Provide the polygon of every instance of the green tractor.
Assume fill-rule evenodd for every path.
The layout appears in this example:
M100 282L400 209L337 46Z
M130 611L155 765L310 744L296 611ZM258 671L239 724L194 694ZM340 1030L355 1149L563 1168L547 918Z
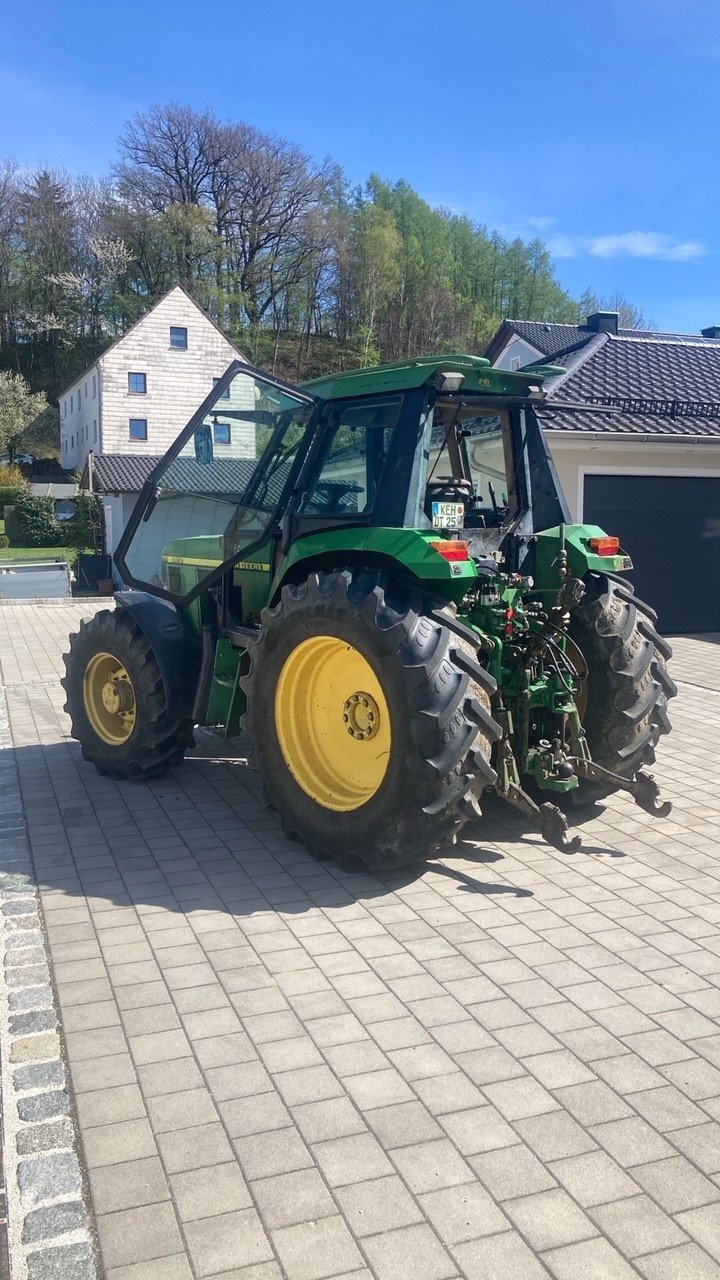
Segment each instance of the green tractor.
M622 577L633 566L616 538L593 526L573 525L534 410L552 366L509 373L478 357L424 358L329 376L297 388L240 361L232 364L146 482L114 557L127 588L117 593L115 610L100 612L72 638L63 682L73 729L86 758L114 779L149 779L180 763L198 724L230 737L246 729L267 804L280 815L285 832L319 855L382 871L421 859L452 840L469 821L473 838L482 838L481 797L492 790L523 812L553 846L572 853L581 841L568 835L565 808L626 790L646 811L664 816L670 809L647 771L659 736L670 730L666 705L676 690L665 666L672 649L655 629L656 616Z

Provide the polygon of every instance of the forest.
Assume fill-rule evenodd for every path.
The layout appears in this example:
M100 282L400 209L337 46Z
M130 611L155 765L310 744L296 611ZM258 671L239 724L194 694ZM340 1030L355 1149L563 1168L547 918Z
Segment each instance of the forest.
M0 370L23 375L32 393L45 393L49 402L174 284L181 284L247 357L295 381L349 366L448 350L481 353L504 317L577 323L600 301L589 292L575 300L559 285L550 253L541 240L510 239L448 209L431 207L405 180L388 181L373 173L363 186L353 186L335 161L314 161L299 145L244 123L222 123L212 113L170 103L136 115L123 129L114 165L104 178L25 168L12 158L0 163ZM648 325L641 313L621 297L602 301L621 309L625 325Z

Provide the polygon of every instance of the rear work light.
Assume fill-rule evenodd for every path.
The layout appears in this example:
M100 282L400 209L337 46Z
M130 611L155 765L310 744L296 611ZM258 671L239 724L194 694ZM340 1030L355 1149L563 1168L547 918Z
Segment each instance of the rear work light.
M600 556L613 556L620 553L621 546L619 538L608 536L598 538L591 538L589 544L593 551Z
M438 540L432 541L428 544L443 557L447 562L466 562L470 560L469 543L466 541L452 539L454 540Z

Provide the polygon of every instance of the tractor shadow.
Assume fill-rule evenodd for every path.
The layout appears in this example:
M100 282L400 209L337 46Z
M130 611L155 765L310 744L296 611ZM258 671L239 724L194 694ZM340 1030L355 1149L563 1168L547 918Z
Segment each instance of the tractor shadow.
M480 897L532 898L533 890L522 885L523 848L540 844L539 834L516 812L492 796L485 806L485 820L465 838L417 864L384 874L314 858L302 845L284 838L279 821L262 806L258 776L248 767L242 741L222 742L205 735L181 768L150 782L116 782L101 776L81 756L78 744L68 741L0 750L0 815L17 810L15 768L19 776L36 882L41 889L106 908L134 907L142 913L165 909L184 915L204 911L225 912L229 921L271 912L289 918L321 908L350 907L420 884L429 874L449 882L445 892L436 881L437 892L448 897L455 891ZM31 869L19 837L0 838L0 883L20 888ZM592 846L579 852L615 856L624 855ZM501 865L507 857L513 873L503 878Z

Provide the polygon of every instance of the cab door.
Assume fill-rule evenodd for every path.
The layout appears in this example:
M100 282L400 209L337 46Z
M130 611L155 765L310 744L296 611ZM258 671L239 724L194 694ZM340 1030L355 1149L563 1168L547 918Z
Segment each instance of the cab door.
M310 444L320 400L245 363L234 362L162 459L144 487L114 557L125 583L185 605L235 563L265 566L262 556L271 543ZM251 570L257 583L264 568ZM267 563L267 583L269 587L271 565Z

